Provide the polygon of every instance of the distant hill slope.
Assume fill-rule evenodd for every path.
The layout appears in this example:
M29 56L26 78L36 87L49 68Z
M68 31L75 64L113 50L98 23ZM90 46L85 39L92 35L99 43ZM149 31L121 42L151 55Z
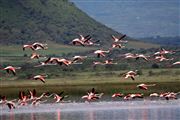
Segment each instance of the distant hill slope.
M53 41L59 43L69 43L73 38L77 37L77 34L80 33L85 35L90 34L95 40L100 40L102 45L109 45L111 40L110 34L120 35L121 34L105 26L91 18L79 9L71 2L67 0L0 0L0 44L22 44L30 42L39 41L45 42L46 41ZM150 47L154 47L150 43ZM148 47L148 43L143 43L147 45ZM130 39L132 38L127 38Z
M161 45L174 46L180 46L180 36L172 37L164 37L158 36L156 37L151 37L138 39L138 40L147 42Z

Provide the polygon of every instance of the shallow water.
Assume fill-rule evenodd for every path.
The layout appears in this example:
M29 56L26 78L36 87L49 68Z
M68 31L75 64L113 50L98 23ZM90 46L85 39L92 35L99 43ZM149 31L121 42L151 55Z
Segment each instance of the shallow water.
M56 103L50 104L39 104L41 105L35 107L33 106L27 106L19 107L15 109L10 111L7 107L8 106L4 106L0 108L1 111L0 116L1 120L122 120L175 120L180 120L180 100L176 100L168 101L164 100L154 101L146 100L144 101L111 101L107 102L105 101L101 102L83 103L66 103L54 104Z

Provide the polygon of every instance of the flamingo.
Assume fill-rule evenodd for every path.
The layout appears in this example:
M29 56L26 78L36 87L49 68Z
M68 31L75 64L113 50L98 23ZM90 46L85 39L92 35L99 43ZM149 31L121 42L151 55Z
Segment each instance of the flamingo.
M156 55L155 60L158 60L160 62L165 61L169 61L175 59L173 58L169 59L164 57L163 55L159 55L161 56L157 56Z
M124 95L120 93L114 93L112 96L112 98L118 97L122 97Z
M176 97L180 92L176 93L172 92L165 92L167 93L162 93L161 92L160 97L164 97L166 100L173 99L177 99L177 97Z
M35 49L33 45L26 44L24 45L23 46L23 50L24 52L26 48L29 48L34 51Z
M83 61L86 57L87 59L87 56L74 56L72 62L74 63L79 61Z
M72 61L62 58L63 59L59 59L58 62L59 65L63 65L64 64L66 66L68 66L73 63Z
M161 48L161 50L155 53L154 54L154 55L158 55L171 54L176 53L174 51L170 51L169 49L169 51L164 49L165 48Z
M59 94L54 94L54 98L56 101L55 102L57 103L61 101L65 98L69 96L67 95L63 95L63 96L61 95L65 92L63 91Z
M125 79L130 78L133 80L135 80L135 76L137 76L137 71L139 70L134 70L136 71L130 71L126 73L123 75Z
M47 101L47 100L42 101L41 99L36 99L32 101L31 105L36 106Z
M95 53L93 54L97 54L97 57L102 57L100 56L105 57L105 53L109 53L111 51L109 50L106 51L102 50L97 50L93 52Z
M141 58L147 61L148 61L148 57L149 57L151 56L146 56L142 54L136 54L135 57L136 61L137 60Z
M153 93L148 96L152 97L158 97L159 96L158 93Z
M48 44L44 44L37 42L33 43L32 46L36 49L34 50L44 49L44 50L48 48L47 45Z
M112 63L113 59L108 59L110 60L105 60L104 64L109 65L116 64L118 63L113 63L113 61Z
M12 101L6 101L6 103L5 103L11 111L11 109L13 109L17 108L16 107L15 103Z
M85 37L81 34L79 34L80 38L80 40L84 41L88 39L89 38L91 38L90 35L85 36ZM77 39L77 38L76 37L76 39Z
M16 73L16 69L21 69L21 67L18 67L8 66L4 68L1 70L6 70L8 74L9 72L10 74L10 70L12 72L15 77Z
M180 61L176 61L178 62L175 62L171 65L180 65Z
M36 42L32 44L27 44L23 45L23 51L27 48L29 48L34 51L35 50L43 49L47 49L47 44L43 44L38 42Z
M104 93L97 94L97 91L96 93L94 88L92 88L91 92L87 92L87 95L82 96L82 99L87 99L88 101L93 100L100 99Z
M149 86L155 86L157 84L142 84L144 83L137 85L137 87L143 90L147 90Z
M43 81L41 82L45 83L45 78L48 76L46 75L37 75L33 77L33 79Z
M85 46L83 41L82 41L78 39L74 39L74 41L73 39L71 43L74 45L80 45Z
M40 100L44 97L49 97L47 98L51 97L50 93L48 92L46 92L42 93L38 98L36 95L36 90L34 88L33 91L28 90L30 91L28 91L30 96L29 95L29 99L35 101L36 100Z
M30 58L33 59L39 59L40 57L40 55L36 53L32 53Z
M127 53L122 56L125 56L125 59L128 59L131 58L129 59L134 58L132 59L136 58L136 55L131 53Z
M59 58L55 57L49 57L48 59L43 62L40 62L40 64L33 67L37 67L49 65L57 65L59 60Z
M112 48L124 48L126 46L121 45L123 44L117 43L113 43L112 46Z
M7 102L6 96L1 96L0 94L0 104L5 104L6 100Z
M28 97L26 96L24 91L19 91L19 100L18 101L19 105L23 106L27 105Z
M126 37L126 35L124 35L119 38L118 38L113 35L111 35L111 36L115 43L116 42L120 42L127 43L129 41L123 41L122 39Z
M33 91L29 90L28 89L29 95L29 99L32 100L36 98L36 90L34 88Z
M127 100L138 98L143 98L143 94L136 93L138 94L129 94L123 97L125 98L122 99Z

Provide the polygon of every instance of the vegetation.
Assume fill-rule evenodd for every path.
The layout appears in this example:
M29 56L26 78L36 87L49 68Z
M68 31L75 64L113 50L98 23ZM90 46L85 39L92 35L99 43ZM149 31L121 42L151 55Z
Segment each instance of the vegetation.
M47 78L46 83L44 84L39 81L36 81L29 78L30 79L21 79L13 80L12 76L8 74L8 77L12 79L6 80L7 79L1 80L1 84L0 93L8 96L8 97L12 96L17 97L18 90L22 90L27 91L27 89L35 89L37 90L39 94L46 91L59 93L58 92L64 91L71 96L76 95L82 95L86 93L86 91L94 87L100 92L103 92L107 94L105 95L110 95L115 92L121 92L125 94L130 93L136 93L141 92L145 94L146 95L148 95L153 92L159 92L157 93L170 91L177 92L179 91L179 87L180 79L178 79L180 76L180 69L143 69L142 74L133 81L130 79L124 80L122 76L122 74L127 71L110 71L78 72L61 72L58 78ZM146 91L136 88L136 84L137 85L141 83L153 83L157 84L156 86L152 87L148 90Z

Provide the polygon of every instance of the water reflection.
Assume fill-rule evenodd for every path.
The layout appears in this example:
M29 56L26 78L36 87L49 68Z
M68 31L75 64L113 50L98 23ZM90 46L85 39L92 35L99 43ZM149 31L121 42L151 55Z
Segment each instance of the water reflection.
M36 108L38 112L33 108L30 108L34 110L35 111L28 113L24 113L20 112L18 113L15 111L8 111L8 114L0 114L0 116L1 120L120 120L118 119L133 120L137 119L140 120L161 120L159 119L168 120L179 120L180 118L180 114L179 116L180 111L180 107L174 106L166 107L168 106L162 107L164 106L158 107L153 107L149 106L145 107L136 107L132 105L130 106L124 107L118 106L117 105L115 109L110 109L107 107L104 109L94 108L92 109L86 106L83 106L88 108L86 109L84 109L78 110L78 105L73 108L74 109L67 110L69 106L64 106L64 108L59 108L63 106L56 106L55 109L53 108L49 107L50 111L50 112L46 111L46 112L38 110L39 108L38 109ZM55 110L52 110L51 112L51 109L53 109Z

